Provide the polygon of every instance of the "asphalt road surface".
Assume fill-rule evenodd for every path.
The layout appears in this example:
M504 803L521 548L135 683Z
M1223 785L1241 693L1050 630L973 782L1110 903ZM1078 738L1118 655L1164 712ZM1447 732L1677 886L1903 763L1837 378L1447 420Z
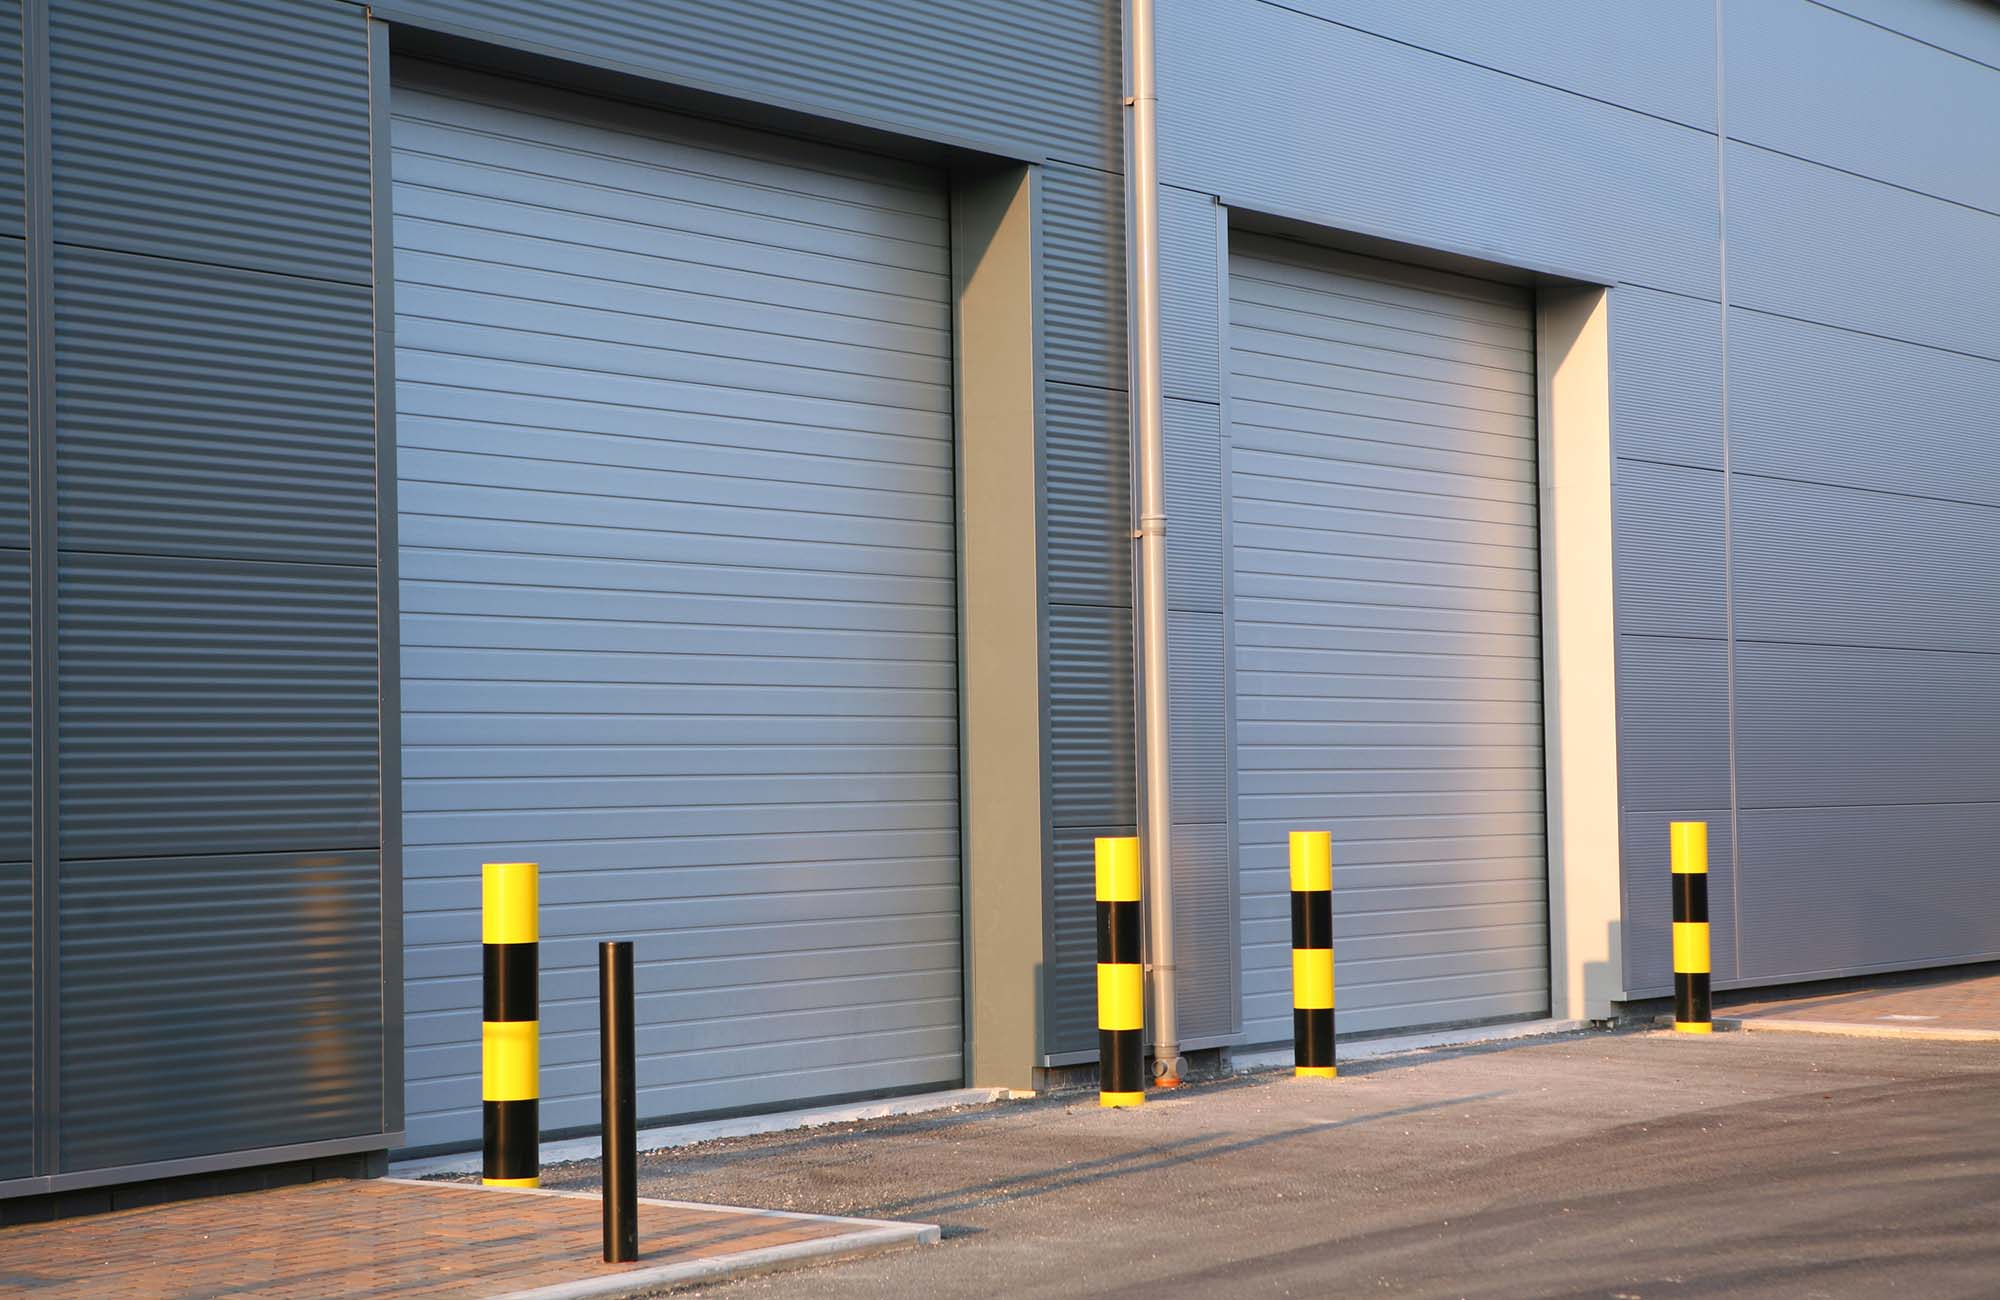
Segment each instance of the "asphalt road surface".
M642 1158L640 1194L941 1223L946 1240L936 1247L728 1283L703 1293L726 1297L1181 1297L1318 1296L1473 1297L2000 1297L2000 1045L1727 1033L1704 1039L1651 1031L1576 1035L1358 1063L1332 1083L1264 1073L1189 1089L1136 1111L1100 1111L1092 1094L723 1142ZM548 1186L595 1187L594 1166L547 1170Z

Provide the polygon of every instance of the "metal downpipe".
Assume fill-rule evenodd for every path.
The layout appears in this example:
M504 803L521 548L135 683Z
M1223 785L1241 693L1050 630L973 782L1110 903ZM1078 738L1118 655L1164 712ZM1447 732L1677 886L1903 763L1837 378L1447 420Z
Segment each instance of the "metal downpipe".
M1130 61L1129 134L1130 217L1127 261L1133 280L1131 295L1133 462L1136 481L1135 631L1142 842L1156 1081L1162 1087L1178 1086L1183 1066L1179 1045L1171 847L1168 610L1161 362L1154 0L1129 0L1127 40Z

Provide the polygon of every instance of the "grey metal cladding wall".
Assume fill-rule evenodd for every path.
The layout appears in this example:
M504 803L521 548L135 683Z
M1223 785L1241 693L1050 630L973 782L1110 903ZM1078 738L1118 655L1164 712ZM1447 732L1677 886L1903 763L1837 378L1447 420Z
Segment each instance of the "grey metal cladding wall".
M366 284L371 281L367 44L363 13L340 0L224 0L168 6L149 0L50 0L56 238L60 241Z
M33 1093L33 889L31 867L31 784L29 586L28 555L22 550L0 550L0 1178L30 1173Z
M1818 0L1824 7L1854 16L1880 27L1959 54L2000 70L2000 24L1995 24L1990 0Z
M59 944L63 1018L60 1040L61 1169L73 1170L376 1133L382 1122L380 860L369 852L233 857L197 856L64 864Z
M1595 0L1538 0L1531 4L1496 5L1484 0L1286 0L1286 7L1515 76L1711 131L1715 120L1715 25L1712 10L1704 4L1607 5ZM1203 6L1208 0L1166 0L1169 8Z
M1218 209L1213 196L1162 185L1160 192L1160 270L1162 377L1165 396L1215 404L1221 401L1220 349L1221 279L1218 269L1220 229Z
M1058 828L1135 823L1137 799L1134 783L1134 723L1130 690L1119 687L1130 680L1132 657L1130 610L1107 606L1051 605L1048 612L1050 745L1052 824Z
M343 566L72 553L62 557L59 599L63 678L60 717L61 847L66 858L357 849L375 845L379 834L377 637L374 570Z
M1172 609L1220 612L1223 608L1223 580L1227 559L1225 550L1221 414L1219 405L1171 399L1165 401L1163 440L1169 525L1168 580L1169 604Z
M24 100L23 96L21 3L5 5L3 10L9 21L0 24L0 236L20 236L24 231Z
M1126 292L1124 276L1123 177L1084 167L1052 163L1042 168L1042 302L1045 374L1050 383L1071 383L1118 389L1126 387Z
M1720 637L1726 634L1723 571L1723 484L1720 472L1625 459L1614 466L1613 505L1617 542L1613 558L1618 630L1625 633Z
M1173 5L1161 16L1161 177L1171 183L1218 194L1226 204L1534 267L1563 269L1713 298L1718 291L1715 139L1704 132L1431 53L1260 0Z
M60 540L67 549L291 560L370 567L376 558L372 298L369 288L62 246L56 257Z
M1729 129L1731 137L1991 212L2000 212L2000 141L1989 127L2000 118L2000 72L1914 39L1895 39L1871 24L1809 0L1764 0L1723 5ZM1964 130L1939 130L1939 123L1962 122Z
M1130 444L1126 394L1121 390L1049 382L1044 389L1043 479L1047 598L1052 604L1129 605L1131 581L1129 458Z
M31 726L30 575L29 554L25 551L0 549L0 863L27 862L31 856Z
M0 548L26 548L29 544L29 455L24 241L0 236Z
M734 0L725 6L696 0L392 0L374 7L385 18L473 33L504 44L544 49L629 69L664 80L738 94L752 101L777 101L835 118L883 126L921 137L976 137L1100 166L1118 166L1118 7L1096 0L873 0L866 4L832 4L806 0Z
M1722 462L1722 319L1720 306L1714 302L1622 284L1612 291L1610 318L1613 452L1617 456L1720 469Z
M1995 411L2000 411L2000 362L1732 307L1730 321L1730 421L1732 464L1736 470L2000 505L2000 440L1993 436Z
M1773 809L1744 809L1739 830L1741 851L1749 869L1740 882L1743 916L1740 944L1743 977L1765 981L1926 964L1981 960L2000 956L2000 936L1992 919L2000 913L2000 872L1994 871L1991 847L2000 837L2000 803L1936 807ZM1911 888L1902 867L1911 863L1925 864L1922 888Z
M2000 216L1732 141L1727 158L1731 303L2000 360L2000 312L1994 311L1992 287L2000 281Z

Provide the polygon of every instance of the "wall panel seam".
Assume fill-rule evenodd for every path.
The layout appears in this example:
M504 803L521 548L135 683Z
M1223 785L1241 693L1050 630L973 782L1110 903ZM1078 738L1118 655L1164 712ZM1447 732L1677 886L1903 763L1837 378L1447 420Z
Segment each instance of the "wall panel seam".
M1898 28L1894 28L1823 0L1804 0L1808 3L1897 37L1909 40L1916 44L1959 58L1979 66L2000 72L2000 64L1989 63L1970 54L1930 41Z
M1721 446L1722 565L1725 644L1725 706L1730 814L1730 901L1734 970L1742 971L1741 862L1740 840L1736 641L1733 570L1733 512L1729 392L1729 313L1727 232L1728 220L1726 175L1728 138L1726 112L1725 0L1715 0L1716 162L1720 369L1719 403Z
M2000 218L1999 211L1904 184L1742 137L1730 136L1728 142L1856 179L1987 216Z

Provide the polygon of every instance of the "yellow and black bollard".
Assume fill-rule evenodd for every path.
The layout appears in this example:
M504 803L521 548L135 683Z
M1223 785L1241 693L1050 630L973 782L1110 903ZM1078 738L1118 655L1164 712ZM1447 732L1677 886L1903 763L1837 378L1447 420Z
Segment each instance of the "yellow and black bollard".
M1095 840L1098 1011L1100 1054L1100 1105L1106 1107L1132 1107L1144 1102L1144 991L1139 840L1128 837L1106 837Z
M1323 831L1293 831L1289 836L1295 1056L1295 1077L1336 1078L1334 1046L1334 965L1331 894L1331 835Z
M1673 885L1673 957L1675 989L1675 1031L1686 1033L1712 1033L1710 928L1707 892L1707 823L1690 821L1670 823L1670 861Z
M483 907L482 930L484 966L483 1065L483 1183L496 1186L534 1187L539 1185L538 866L533 863L488 863L483 866Z

